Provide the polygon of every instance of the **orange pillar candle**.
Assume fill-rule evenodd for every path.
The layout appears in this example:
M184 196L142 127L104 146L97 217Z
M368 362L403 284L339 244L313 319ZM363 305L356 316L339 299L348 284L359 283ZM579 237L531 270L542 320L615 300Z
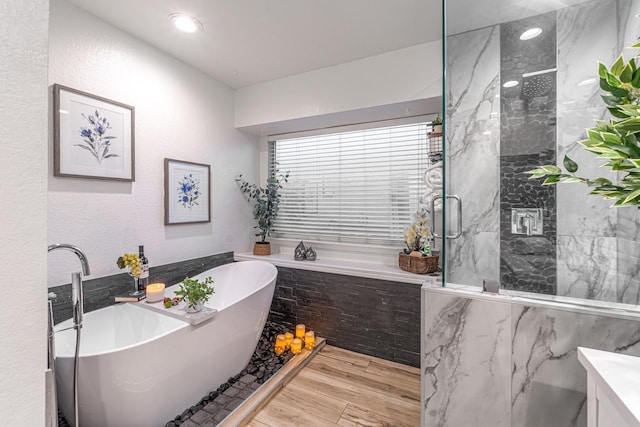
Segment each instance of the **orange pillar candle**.
M277 335L275 345L274 352L278 355L279 355L283 354L286 348L285 334L280 334L282 335Z
M288 332L286 333L285 334L285 347L289 349L294 338L293 334L289 332Z
M305 333L305 349L308 350L312 350L315 346L315 335L313 331L309 331Z
M303 324L300 324L296 325L296 330L295 334L296 338L303 339L304 339L305 333L305 325Z
M300 353L302 349L302 340L298 338L296 338L292 341L291 348L291 353L295 355Z

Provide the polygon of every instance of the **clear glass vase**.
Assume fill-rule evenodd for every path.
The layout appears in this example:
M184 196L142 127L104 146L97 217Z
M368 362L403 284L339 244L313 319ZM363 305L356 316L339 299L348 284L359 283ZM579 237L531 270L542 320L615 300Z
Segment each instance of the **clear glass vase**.
M139 278L130 274L131 277L133 278L134 288L130 293L131 296L139 296L143 294L144 292L144 290L139 290L138 286L139 284Z
M201 311L204 306L204 302L203 300L199 300L193 307L190 306L190 302L186 299L185 298L186 308L186 312L189 313L196 313L200 311Z

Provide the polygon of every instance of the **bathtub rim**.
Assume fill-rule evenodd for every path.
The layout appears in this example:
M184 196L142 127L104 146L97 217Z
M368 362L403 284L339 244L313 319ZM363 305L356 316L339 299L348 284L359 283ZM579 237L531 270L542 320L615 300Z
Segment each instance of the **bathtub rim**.
M152 313L156 316L166 317L182 324L169 330L156 335L150 338L128 345L104 351L87 353L80 353L79 357L86 358L106 355L121 351L125 351L132 348L143 345L157 339L161 338L190 326L199 327L205 325L208 321L200 325L192 325L187 322L157 311L153 311L143 307L137 306L140 302L127 302L113 304L84 314L85 318L90 317L105 310L112 310L116 307L127 303L131 307L136 307L135 310L141 310ZM245 295L243 299L248 298L268 286L277 279L278 270L274 265L268 262L259 260L248 260L243 262L263 264L268 270L274 273L269 279L249 293ZM73 319L70 318L61 322L54 326L54 339L56 339L58 333L67 332L72 335L72 323ZM237 262L233 262L211 268L195 275L191 278L198 277L214 269L223 268L229 268ZM218 310L220 312L234 306L242 301L242 299L233 303ZM74 354L68 355L58 355L56 351L55 358L73 358ZM166 290L173 288L177 289L178 284L169 286ZM71 340L75 343L75 337Z
M263 265L269 271L273 273L268 280L245 295L244 298L248 298L268 286L277 279L278 271L276 266L269 262L261 260L247 260L245 261L236 261L218 266L211 269L209 269L190 277L192 279L196 278L200 280L206 277L205 274L210 271L215 269L232 268L226 266L231 266L242 263ZM242 300L238 300L224 307L218 308L210 306L207 301L204 305L220 312L226 309L232 307L240 302ZM165 288L165 292L171 292L173 296L173 291L178 289L180 282L178 282ZM215 288L215 281L214 283L214 290Z

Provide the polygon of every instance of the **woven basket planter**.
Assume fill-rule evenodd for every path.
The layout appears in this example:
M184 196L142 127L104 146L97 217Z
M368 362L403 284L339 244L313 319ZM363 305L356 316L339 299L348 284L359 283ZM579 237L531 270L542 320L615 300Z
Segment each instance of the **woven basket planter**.
M253 250L253 254L261 256L265 255L269 255L271 254L271 250L270 243L268 242L255 242Z
M430 273L438 271L438 264L439 256L422 256L418 257L405 254L401 252L399 255L399 266L402 270L413 273L422 274Z

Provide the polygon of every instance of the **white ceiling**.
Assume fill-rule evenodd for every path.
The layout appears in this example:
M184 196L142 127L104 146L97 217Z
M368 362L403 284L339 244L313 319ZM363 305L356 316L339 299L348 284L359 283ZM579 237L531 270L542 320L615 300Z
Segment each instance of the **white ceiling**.
M441 0L181 0L70 0L71 2L117 27L174 56L234 88L238 88L347 62L435 40L441 39ZM184 13L197 17L204 26L204 32L191 34L181 33L170 25L168 18L170 13Z
M335 65L440 39L441 35L441 0L127 0L68 0L80 7L119 28L176 57L233 88L238 88ZM585 2L591 0L447 0L447 33L454 34L527 17ZM184 13L197 17L204 26L204 32L191 34L181 33L170 24L167 16L173 13Z

